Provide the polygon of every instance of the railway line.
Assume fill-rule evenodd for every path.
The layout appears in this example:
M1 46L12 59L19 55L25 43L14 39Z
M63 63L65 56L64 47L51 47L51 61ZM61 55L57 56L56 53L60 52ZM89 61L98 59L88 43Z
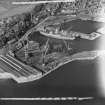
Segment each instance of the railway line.
M0 69L0 74L4 75L4 76L6 79L5 75L6 77L8 73L9 74L11 78L12 78L18 82L21 83L29 81L32 81L33 79L40 78L42 74L41 72L30 67L27 68L27 66L25 67L23 63L23 65L16 60L14 59L16 58L14 58L9 55L6 56L0 55L0 65L1 71Z

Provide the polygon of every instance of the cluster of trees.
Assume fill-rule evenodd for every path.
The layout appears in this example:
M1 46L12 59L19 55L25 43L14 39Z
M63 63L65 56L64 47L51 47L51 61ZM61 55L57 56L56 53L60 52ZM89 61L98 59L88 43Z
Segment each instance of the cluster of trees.
M14 16L10 17L8 17L4 19L1 20L3 24L0 25L0 32L1 30L0 35L0 46L2 47L6 45L8 41L12 40L12 39L16 38L16 40L20 39L27 31L39 23L47 17L48 17L49 13L47 12L45 7L47 6L44 4L40 4L36 6L35 7L31 12L25 13L18 15L18 14Z
M0 39L0 46L2 47L6 45L8 41L9 41L15 38L17 40L23 36L26 32L28 30L32 27L31 18L31 17L30 13L24 13L24 14L17 16L19 15L14 16L7 18L5 22L3 22L5 23L1 25L0 30L1 28ZM10 20L8 19L10 18ZM8 21L9 20L9 23Z

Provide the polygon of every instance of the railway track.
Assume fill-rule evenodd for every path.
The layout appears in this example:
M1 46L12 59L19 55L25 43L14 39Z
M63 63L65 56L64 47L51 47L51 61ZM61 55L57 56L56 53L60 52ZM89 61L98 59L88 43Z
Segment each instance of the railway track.
M0 55L0 67L2 70L3 71L0 70L0 75L3 75L6 79L7 74L16 81L20 83L31 81L33 81L34 78L35 80L41 77L42 73L41 72L30 67L27 68L27 66L25 67L24 63L23 65L20 63L16 61L18 60L16 60L10 56L8 55L9 56L4 56Z

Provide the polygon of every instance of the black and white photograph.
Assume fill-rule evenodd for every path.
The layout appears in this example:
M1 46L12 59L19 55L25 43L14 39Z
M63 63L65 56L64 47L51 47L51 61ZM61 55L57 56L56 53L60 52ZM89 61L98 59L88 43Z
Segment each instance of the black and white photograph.
M62 105L105 105L105 0L0 0L0 105Z

